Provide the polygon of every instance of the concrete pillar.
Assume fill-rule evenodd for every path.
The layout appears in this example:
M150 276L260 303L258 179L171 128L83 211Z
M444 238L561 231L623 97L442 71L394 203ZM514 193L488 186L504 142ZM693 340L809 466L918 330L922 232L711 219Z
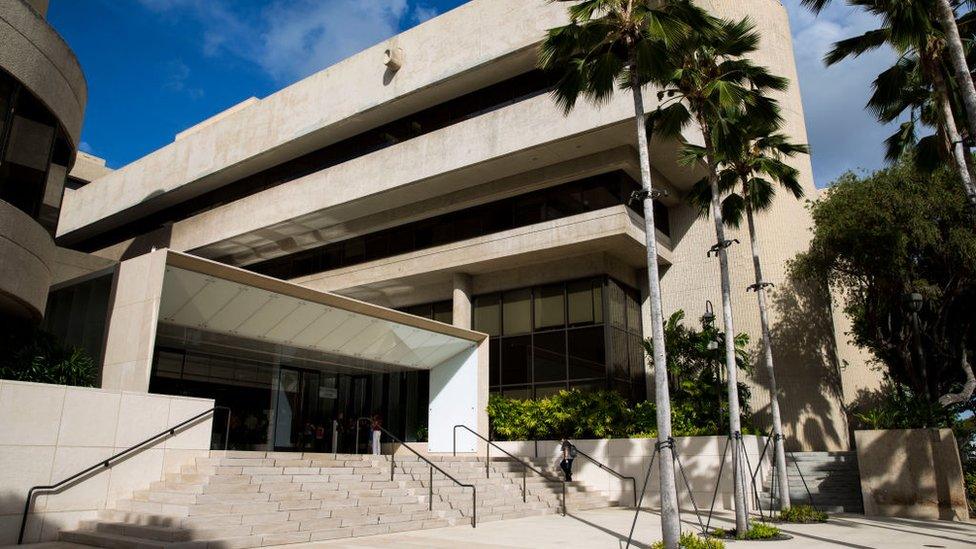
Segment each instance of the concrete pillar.
M148 392L157 324L168 251L163 249L121 262L116 273L108 323L102 369L101 387L105 389L122 390L136 392Z
M454 273L453 278L453 325L460 328L467 329L471 329L472 313L472 278L469 274L463 273Z

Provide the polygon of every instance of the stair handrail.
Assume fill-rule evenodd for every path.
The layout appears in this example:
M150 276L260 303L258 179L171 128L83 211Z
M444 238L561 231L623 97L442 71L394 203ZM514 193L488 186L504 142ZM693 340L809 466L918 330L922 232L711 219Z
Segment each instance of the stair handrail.
M429 505L429 510L433 512L433 472L435 469L447 478L462 488L470 488L472 491L472 503L471 526L475 529L477 521L476 506L477 502L476 489L475 485L463 483L429 460L386 429L376 423L372 418L366 417L362 417L356 420L356 444L355 451L358 452L359 448L359 425L363 422L370 422L372 429L377 430L386 435L402 447L410 451L429 466L429 483L428 481L429 495L428 499ZM390 478L391 482L393 481L395 468L395 451L390 456L391 467Z
M104 470L110 467L121 458L139 449L164 437L175 436L176 432L186 426L197 421L207 415L212 414L218 410L225 410L227 414L224 443L224 450L227 449L229 434L231 409L224 406L215 406L162 431L153 436L127 448L91 466L52 485L35 485L28 490L20 527L17 544L23 544L23 539L35 492L58 492L64 487L83 477L98 470Z
M547 480L560 482L562 490L562 514L564 517L567 513L566 492L566 480L554 477L528 464L520 458L508 452L487 438L481 435L467 426L462 424L454 425L453 432L453 448L452 453L456 457L457 449L457 428L463 428L486 443L486 453L485 457L486 469L486 478L490 478L490 447L494 447L521 465L522 465L522 487L523 503L527 502L526 489L526 471L529 469Z
M635 477L624 475L604 464L578 448L574 443L573 446L576 450L577 454L581 455L604 471L609 473L621 480L630 480L633 486L634 508L637 508L637 495L636 486L637 482Z

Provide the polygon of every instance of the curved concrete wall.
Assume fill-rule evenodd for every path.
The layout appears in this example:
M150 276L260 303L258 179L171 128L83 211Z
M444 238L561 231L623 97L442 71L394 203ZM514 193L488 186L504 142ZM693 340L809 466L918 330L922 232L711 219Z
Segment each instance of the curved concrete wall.
M87 85L81 68L75 55L59 35L44 19L41 14L23 0L0 0L0 58L0 67L9 72L36 95L47 106L63 125L74 146L78 145L87 95Z
M38 320L43 316L52 275L52 271L56 255L56 248L50 235L37 223L23 212L4 201L0 201L0 272L0 314L9 314Z

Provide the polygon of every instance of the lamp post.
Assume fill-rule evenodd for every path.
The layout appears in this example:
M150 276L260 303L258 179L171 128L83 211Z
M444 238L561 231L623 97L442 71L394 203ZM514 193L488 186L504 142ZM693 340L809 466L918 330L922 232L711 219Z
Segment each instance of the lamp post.
M903 300L904 305L911 315L912 327L912 336L914 349L917 356L919 368L926 387L928 387L927 371L925 357L923 351L920 330L919 313L922 311L924 299L921 293L912 292L904 295Z
M711 353L715 351L719 348L719 343L714 325L716 317L714 313L712 302L706 299L705 306L705 311L701 318L701 322L705 332L709 338L705 348L709 351L709 361L713 360ZM721 389L722 381L721 372L722 364L720 360L716 360L716 377L718 401L718 409L717 426L721 427L722 421L722 393Z

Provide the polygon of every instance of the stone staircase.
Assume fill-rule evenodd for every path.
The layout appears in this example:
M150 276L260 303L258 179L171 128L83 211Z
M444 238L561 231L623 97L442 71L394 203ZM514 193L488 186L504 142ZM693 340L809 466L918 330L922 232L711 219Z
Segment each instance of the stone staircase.
M832 513L863 513L863 506L856 452L796 452L791 455L787 453L787 464L791 502L795 504L809 504L811 494L815 506L821 510ZM771 497L772 476L768 475L760 495L764 510L771 506L778 508L778 497ZM797 470L802 473L802 480ZM808 496L807 489L811 492Z
M389 456L214 451L209 458L203 458L128 498L117 502L115 509L101 511L96 520L82 522L77 530L60 532L60 540L113 549L230 549L296 543L470 524L472 509L471 489L460 487L434 470L432 503L428 498L429 466L412 456L395 458L395 472L391 481ZM522 502L522 466L509 459L491 459L488 479L483 457L431 457L432 461L460 481L477 487L477 523L560 512L562 508L562 484L531 473L526 478L526 502ZM566 484L568 511L610 506L603 496L576 482Z

